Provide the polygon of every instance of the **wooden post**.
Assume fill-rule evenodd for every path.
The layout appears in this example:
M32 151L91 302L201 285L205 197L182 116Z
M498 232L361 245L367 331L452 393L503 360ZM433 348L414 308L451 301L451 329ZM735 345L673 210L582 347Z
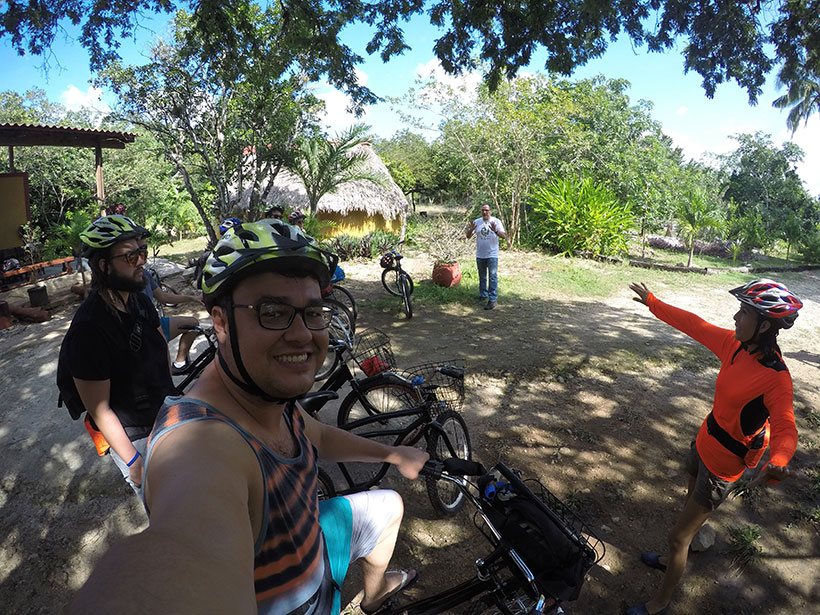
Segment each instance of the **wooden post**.
M10 173L15 173L16 171L14 161L14 149L12 145L9 145L8 148L9 170Z
M95 175L96 179L96 195L101 209L105 207L105 196L102 161L102 150L99 140L95 147L95 159L96 171Z

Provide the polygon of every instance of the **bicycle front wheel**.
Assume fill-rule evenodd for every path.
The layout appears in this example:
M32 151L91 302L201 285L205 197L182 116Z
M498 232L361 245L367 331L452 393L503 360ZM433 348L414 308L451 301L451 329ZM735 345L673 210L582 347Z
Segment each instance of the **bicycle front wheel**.
M387 292L395 296L401 296L401 289L399 281L400 274L398 268L392 267L394 268L387 268L383 270L381 277L382 284Z
M428 452L431 459L442 460L455 457L469 461L472 457L472 449L468 429L461 415L452 410L446 410L435 419L442 430L429 428L427 433L428 445ZM455 515L464 505L466 500L464 494L454 485L447 481L440 481L427 476L426 485L429 498L434 509L444 515Z
M408 274L402 274L400 279L401 291L402 289L403 306L405 314L408 319L412 318L413 314L412 298L411 297L413 291L412 286L412 280Z

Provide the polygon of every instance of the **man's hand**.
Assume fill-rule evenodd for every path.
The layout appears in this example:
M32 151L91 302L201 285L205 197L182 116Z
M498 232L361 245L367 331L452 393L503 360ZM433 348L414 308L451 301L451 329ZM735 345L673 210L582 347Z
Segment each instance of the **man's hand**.
M647 298L651 291L648 288L644 283L633 283L628 287L632 290L639 296L633 298L633 300L641 303L647 306Z
M391 464L396 466L400 473L406 478L413 480L417 479L419 474L425 463L429 458L429 454L416 448L407 446L395 446L391 452L387 460Z
M492 231L497 233L496 224L493 220L490 224L490 228Z

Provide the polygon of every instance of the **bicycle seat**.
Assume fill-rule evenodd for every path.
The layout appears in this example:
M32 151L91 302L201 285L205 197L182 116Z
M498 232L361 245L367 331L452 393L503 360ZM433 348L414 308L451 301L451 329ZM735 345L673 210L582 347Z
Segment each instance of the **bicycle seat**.
M338 399L339 395L336 391L324 390L320 390L307 393L302 397L297 399L298 402L303 409L310 415L315 417L319 410L329 401L334 399Z

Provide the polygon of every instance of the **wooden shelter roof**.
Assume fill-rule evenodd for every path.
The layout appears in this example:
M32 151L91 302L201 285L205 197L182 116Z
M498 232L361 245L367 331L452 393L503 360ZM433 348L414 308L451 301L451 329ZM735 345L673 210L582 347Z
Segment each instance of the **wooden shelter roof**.
M0 146L56 146L79 147L96 147L116 149L124 149L126 144L135 142L136 135L124 132L55 126L0 123Z

